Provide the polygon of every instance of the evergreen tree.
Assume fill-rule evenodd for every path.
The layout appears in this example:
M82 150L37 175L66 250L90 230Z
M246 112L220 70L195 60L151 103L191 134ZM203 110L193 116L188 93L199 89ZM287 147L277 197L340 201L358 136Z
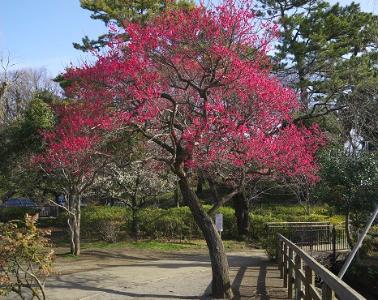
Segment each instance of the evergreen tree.
M172 2L164 0L84 0L80 0L81 7L92 12L91 18L95 20L100 20L104 22L105 26L109 26L112 22L121 28L124 22L139 22L143 24L147 20L155 15L160 13L166 9L178 7L192 7L194 2L191 0L177 0ZM83 51L87 51L91 49L101 49L110 39L113 33L106 33L93 40L86 36L82 39L82 43L73 43L75 48Z
M370 13L362 12L359 5L354 3L344 7L337 4L331 6L327 1L319 0L260 0L260 8L265 17L272 18L279 24L280 36L273 59L278 61L276 72L280 74L283 80L299 92L304 111L306 115L299 118L300 119L327 114L331 111L343 111L340 116L344 116L345 129L348 133L353 126L346 123L357 122L349 117L356 114L355 109L370 108L375 94L377 83L377 65L378 17ZM374 121L369 118L370 128Z

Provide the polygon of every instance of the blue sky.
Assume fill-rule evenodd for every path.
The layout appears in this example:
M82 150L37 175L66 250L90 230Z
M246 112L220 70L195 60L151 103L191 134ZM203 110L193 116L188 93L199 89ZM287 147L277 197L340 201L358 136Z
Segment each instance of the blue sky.
M106 29L101 21L97 21L90 19L90 13L80 7L79 0L0 0L0 54L9 55L17 68L30 67L36 68L41 67L45 67L53 76L63 70L69 63L78 64L85 56L82 52L73 48L72 43L80 41L83 36L87 35L93 38L106 31ZM359 2L364 10L373 11L378 14L378 0L360 0L354 2ZM341 0L340 3L346 4L352 2L351 0ZM333 3L338 2L335 0L329 0Z

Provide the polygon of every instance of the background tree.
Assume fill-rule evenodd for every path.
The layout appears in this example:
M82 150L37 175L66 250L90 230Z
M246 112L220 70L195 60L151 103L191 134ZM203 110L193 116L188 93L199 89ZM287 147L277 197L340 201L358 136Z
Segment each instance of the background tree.
M318 189L318 195L329 203L336 207L338 211L344 214L345 218L345 225L348 242L352 249L358 230L366 225L366 220L374 208L377 203L378 188L377 184L378 178L378 157L376 152L369 153L361 150L357 155L351 155L342 148L335 146L322 152L321 157L321 180ZM350 224L354 225L354 232L350 232Z
M49 77L45 69L41 68L42 69L28 69L8 70L4 69L0 74L0 81L4 87L0 101L0 126L8 124L12 121L15 120L23 114L29 106L31 100L33 99L34 95L42 92L49 93L52 95L59 95L60 91L58 84L52 81Z
M36 155L33 159L33 163L44 171L47 176L52 177L60 189L65 195L67 201L66 206L59 205L68 212L68 224L71 235L71 253L75 255L80 255L80 235L81 213L81 203L83 194L92 186L99 173L109 161L110 154L112 150L110 140L105 134L110 128L114 128L115 122L110 113L108 115L104 114L106 108L102 105L98 103L89 103L74 102L63 105L59 105L55 107L58 120L56 125L53 129L45 131L43 136L46 147L41 154Z
M238 187L222 198L207 213L191 188L191 176L198 167L220 165L249 166L248 176L266 169L273 169L277 172L292 175L303 173L311 176L316 168L313 157L319 143L316 127L308 128L299 128L293 125L281 126L284 120L290 124L293 119L293 112L298 109L298 103L294 93L289 89L285 88L271 75L268 67L267 44L272 35L269 24L260 25L246 2L242 8L235 6L232 1L228 1L212 10L203 6L188 10L170 10L143 25L130 23L125 30L131 39L126 43L116 39L108 53L99 57L95 65L69 70L64 78L74 81L69 92L87 102L106 101L118 108L125 122L159 147L159 152L155 151L153 157L169 166L178 178L181 192L207 242L212 265L212 292L214 298L232 297L227 260L222 242L210 215L239 191ZM251 49L256 49L251 56Z
M143 24L150 18L162 12L167 9L181 7L193 7L193 1L189 0L177 0L173 1L159 0L121 0L117 1L109 0L80 0L81 7L92 12L91 18L95 20L100 20L104 22L105 26L109 26L111 24L115 24L120 27L126 22L137 22ZM113 37L114 33L106 33L93 40L86 36L82 39L82 43L73 43L74 47L83 51L87 51L93 49L99 49L104 47Z
M30 157L35 154L41 151L43 142L40 131L52 128L55 122L55 117L49 103L55 101L55 96L45 92L43 93L36 93L29 102L28 107L24 113L15 120L0 129L0 184L1 200L4 201L16 194L25 197L36 198L35 196L42 191L37 188L37 186L45 186L44 191L48 187L41 174L30 169L29 166Z
M131 234L136 240L138 237L139 217L138 215L141 209L145 208L152 205L157 205L157 197L165 193L173 191L175 182L171 175L158 172L155 171L161 167L149 159L129 160L125 161L124 151L118 162L114 161L106 166L104 173L99 183L109 196L113 199L122 203L131 210Z
M378 17L371 13L362 12L358 4L354 3L343 7L339 4L331 5L327 1L319 0L279 0L275 1L267 0L259 0L261 11L266 18L275 20L280 29L280 37L273 58L277 63L275 70L282 80L297 90L301 94L302 112L296 117L296 121L312 122L313 117L327 131L331 143L341 150L347 141L350 149L353 154L355 158L344 156L343 160L350 160L351 165L357 158L361 148L375 149L377 117L373 115L377 108L377 91L375 87L378 86L377 66L378 58L377 44L378 38ZM311 198L309 186L302 180L295 185L296 194ZM335 164L339 160L341 156L335 156ZM324 169L332 165L330 160ZM288 187L295 187L291 183ZM292 183L293 178L288 180Z

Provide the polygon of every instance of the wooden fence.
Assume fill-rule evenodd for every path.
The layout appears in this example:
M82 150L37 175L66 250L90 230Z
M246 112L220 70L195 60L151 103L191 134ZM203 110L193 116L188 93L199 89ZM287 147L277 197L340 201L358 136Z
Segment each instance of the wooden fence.
M302 249L281 234L277 234L277 256L280 273L280 277L283 278L284 285L288 290L288 298L298 300L302 299L307 300L329 300L337 298L344 300L366 299L354 290L343 281L319 263ZM315 279L320 283L316 286Z

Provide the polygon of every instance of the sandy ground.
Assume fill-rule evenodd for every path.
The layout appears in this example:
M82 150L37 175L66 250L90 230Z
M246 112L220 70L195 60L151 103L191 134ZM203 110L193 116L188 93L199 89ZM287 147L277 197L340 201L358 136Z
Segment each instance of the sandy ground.
M46 284L47 299L56 300L75 299L211 299L210 295L211 269L208 256L205 252L177 252L173 253L135 250L101 250L93 251L86 250L80 258L59 258L56 267L57 275L50 277ZM282 286L276 266L270 264L263 250L253 250L239 252L228 253L230 268L231 281L237 299L285 299L286 293Z

